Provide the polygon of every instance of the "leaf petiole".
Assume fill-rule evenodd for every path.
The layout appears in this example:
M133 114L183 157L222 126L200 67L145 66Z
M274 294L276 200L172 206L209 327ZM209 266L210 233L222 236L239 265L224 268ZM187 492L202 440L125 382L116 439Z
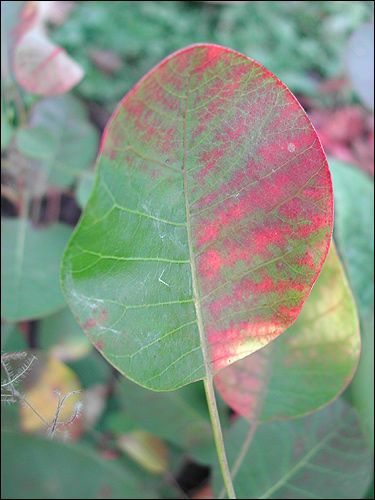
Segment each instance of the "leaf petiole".
M224 483L224 485L230 499L235 499L237 498L235 493L226 455L223 436L216 401L212 378L209 374L204 380L204 384L207 401L211 422L217 454L218 459Z

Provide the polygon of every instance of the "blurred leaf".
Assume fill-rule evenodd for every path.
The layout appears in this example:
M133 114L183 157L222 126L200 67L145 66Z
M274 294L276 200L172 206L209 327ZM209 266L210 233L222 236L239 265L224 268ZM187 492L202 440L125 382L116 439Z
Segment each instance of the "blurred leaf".
M1 322L1 352L10 352L23 351L27 349L28 347L27 341L24 334L20 330L17 324L13 323Z
M38 160L38 165L44 172L48 184L60 187L67 187L79 176L84 169L88 167L95 158L98 145L98 133L88 120L86 111L82 103L71 95L42 99L37 102L32 109L29 127L18 132L18 143L21 150L25 155Z
M25 3L24 1L2 1L1 4L1 77L3 85L8 85L10 82L10 58L14 43L13 35L13 31L18 21L20 11ZM3 116L2 118L2 126L3 124ZM3 137L0 138L3 142ZM2 134L3 136L3 130L1 130Z
M77 406L82 397L78 392L81 388L78 380L73 371L64 364L50 356L46 356L41 352L36 352L36 359L22 382L20 391L29 404L20 404L20 425L22 430L27 432L50 431L54 420L58 414L56 434L64 438L69 435L75 440L82 430L81 417L74 418ZM60 400L65 397L64 403L59 411L58 405ZM43 417L44 423L31 407ZM66 426L63 422L68 422L72 419L74 420ZM45 421L49 424L46 428Z
M279 499L299 499L310 498L345 499L362 498L368 487L372 477L372 460L359 427L356 413L343 401L339 400L323 410L307 417L281 422L268 423L259 425L238 469L234 474L234 485L238 498ZM249 434L249 423L240 418L226 434L226 445L229 463L233 465L240 453ZM214 478L214 487L217 495L221 489L221 480L216 467Z
M17 145L20 152L32 158L39 159L49 159L52 157L57 145L56 137L53 135L52 131L45 127L39 126L40 127L26 128L20 128L17 132Z
M106 408L107 399L108 393L108 389L107 385L103 384L97 384L93 385L84 391L82 398L83 420L83 424L84 428L90 431L94 428L101 418Z
M358 363L360 351L360 341L358 320L355 304L334 247L332 243L329 254L319 277L296 322L279 338L263 349L224 369L215 378L215 384L224 400L238 413L252 421L260 421L300 416L318 409L327 404L341 392L350 382Z
M91 350L91 344L79 326L68 308L64 308L62 311L42 319L39 325L38 337L40 346L43 350L51 352L54 356L62 361L66 361L78 359L88 354Z
M374 138L374 124L368 112L362 107L358 105L342 106L336 109L324 108L313 109L309 114L310 118L315 126L325 151L330 155L340 160L357 165L366 172L373 174L374 168L374 150L373 146Z
M334 234L338 250L347 273L359 310L362 339L362 350L359 368L349 389L353 400L360 414L363 427L367 433L370 445L373 446L374 438L374 186L372 181L363 173L357 169L336 160L331 159L330 164L333 180L336 212Z
M18 22L15 31L16 40L13 52L13 68L18 83L27 91L35 94L47 96L65 93L80 82L84 74L83 69L72 59L68 55L64 49L51 42L47 35L46 26L48 19L45 9L45 2L27 2L25 6L20 13ZM51 5L54 2L46 2Z
M74 371L77 375L83 387L87 388L97 384L108 383L112 373L112 366L96 351L92 349L89 354L82 358L69 361L68 364Z
M335 219L334 236L338 251L345 268L361 314L365 316L373 311L374 302L374 185L370 178L356 168L334 159L330 159L329 162L332 175L336 210L335 211Z
M369 446L374 447L374 317L373 314L369 317L362 320L362 349L360 363L352 383L349 388L350 395L353 402L361 417L362 425L368 439Z
M45 195L48 189L47 180L43 170L39 169L39 160L33 159L24 155L12 144L6 153L9 166L6 171L10 181L14 186L17 186L17 182L21 179L24 187L24 192L31 198L40 198Z
M24 219L18 219L2 218L1 225L2 236L1 245L1 287L3 292L1 298L2 317L9 320L17 321L45 316L63 307L64 299L60 291L59 276L59 264L63 251L71 232L70 228L62 224L56 224L43 229L37 229Z
M138 429L139 429L139 425L138 425L136 420L130 417L126 412L118 411L113 411L106 417L104 425L106 431L116 434L124 434L129 433Z
M347 61L347 70L354 89L366 106L373 110L374 108L374 23L370 22L358 27L349 40L346 57Z
M59 25L64 23L74 7L75 1L71 1L69 0L65 1L59 0L53 0L49 1L45 1L39 2L39 8L40 16L44 22L48 22L55 25Z
M123 378L118 386L121 403L125 419L130 417L139 429L145 430L185 450L193 456L198 462L209 463L214 460L215 451L206 400L202 383L191 384L177 391L165 392L151 392ZM227 425L223 414L222 426ZM131 426L131 422L126 425Z
M168 467L168 450L164 442L157 437L147 432L140 430L121 435L117 440L119 448L126 453L136 462L142 467L154 474L162 474L166 472Z
M136 499L143 498L147 499L158 498L155 494L122 465L99 458L98 453L84 447L41 438L33 436L22 435L10 432L2 432L2 498L54 499L63 498L67 499L80 498L92 499L99 498L117 499L132 498Z
M224 47L201 44L183 49L160 63L125 98L112 117L104 133L98 163L97 180L84 214L66 250L62 264L62 285L68 304L98 350L124 375L143 386L155 390L172 390L208 376L263 347L289 327L297 317L323 264L330 242L333 214L331 185L327 163L313 127L293 95L267 70L244 56ZM185 128L186 141L181 140Z

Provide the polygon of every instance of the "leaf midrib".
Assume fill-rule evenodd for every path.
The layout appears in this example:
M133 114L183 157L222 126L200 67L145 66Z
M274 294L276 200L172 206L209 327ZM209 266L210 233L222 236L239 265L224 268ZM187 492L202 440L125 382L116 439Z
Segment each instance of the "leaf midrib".
M187 238L192 279L193 299L196 315L201 347L202 351L204 365L205 369L206 379L212 381L212 374L208 354L208 345L205 333L198 288L197 272L193 248L193 240L192 236L190 215L188 195L188 180L186 167L187 161L187 117L189 101L191 75L188 76L185 100L185 105L183 117L183 160L182 164L183 182L187 233Z

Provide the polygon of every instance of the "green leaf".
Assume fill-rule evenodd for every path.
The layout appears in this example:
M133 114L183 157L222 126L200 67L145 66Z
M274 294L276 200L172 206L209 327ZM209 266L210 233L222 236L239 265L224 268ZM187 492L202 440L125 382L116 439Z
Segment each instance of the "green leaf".
M215 45L195 45L179 51L160 63L123 99L104 132L95 186L83 216L66 251L62 269L63 288L69 305L94 344L120 372L145 387L156 390L172 390L205 377L259 349L283 332L297 317L321 268L329 246L332 224L332 197L329 171L316 134L301 107L285 86L263 67L239 53Z
M58 272L60 260L65 246L71 233L71 229L63 224L56 224L43 229L37 229L24 219L18 219L2 218L1 225L2 236L1 245L1 286L2 290L1 299L2 318L13 321L17 321L45 316L63 307L64 303L64 298L60 290Z
M19 151L25 155L35 159L48 160L52 158L57 146L57 139L51 130L42 126L36 126L32 128L22 128L17 131L16 141Z
M38 499L63 498L67 499L80 498L94 499L99 498L156 498L155 494L150 491L123 466L111 461L106 461L89 449L81 446L71 445L54 440L40 438L8 432L2 432L2 498L30 498Z
M91 349L91 344L78 325L73 316L68 308L64 309L54 314L43 319L39 325L38 335L39 345L41 349L51 352L54 356L63 361L76 360L88 354Z
M368 487L372 478L372 460L359 427L356 413L346 404L341 399L321 411L310 416L294 420L262 424L258 426L248 448L246 448L246 440L252 430L244 419L238 419L226 436L228 460L233 465L242 449L246 452L242 461L234 476L234 483L238 498L275 499L345 499L362 498ZM222 487L217 469L214 476L214 487L218 495Z
M367 318L362 325L362 349L360 361L358 368L352 383L349 387L349 391L351 399L359 413L361 418L362 427L367 436L369 446L374 447L374 317L372 314L372 318Z
M335 205L335 219L334 236L339 254L347 272L349 281L358 304L360 314L367 317L374 309L374 184L368 176L356 168L336 160L330 159L330 164L334 189Z
M185 450L199 462L210 463L215 459L215 449L213 445L211 428L205 395L202 383L196 383L175 391L156 393L144 389L126 379L122 379L118 386L123 415L127 426L132 422L136 423L138 429L143 429ZM223 423L225 427L225 418L223 418ZM125 432L126 427L121 431Z
M359 310L362 341L362 349L360 363L352 384L349 389L352 399L361 417L362 425L368 437L370 444L373 448L374 438L374 186L372 181L362 172L355 168L335 160L330 160L333 178L336 212L334 235L338 250L347 273Z
M260 421L301 416L325 405L338 395L350 382L358 363L360 351L360 340L358 319L355 304L335 249L333 244L321 273L297 321L288 329L286 333L265 348L241 360L221 371L215 378L216 386L226 403L241 415L253 421Z
M101 356L93 349L88 355L82 358L72 360L67 363L74 371L78 376L83 387L86 388L99 384L108 383L112 376L112 367L107 363L105 359Z
M1 348L2 352L10 352L23 351L28 349L26 337L20 330L17 325L18 324L13 323L1 322Z
M88 120L86 110L80 101L71 95L58 96L60 97L46 98L38 101L32 109L29 127L18 132L18 145L22 153L34 159L39 159L38 166L44 171L48 184L60 187L67 187L94 161L98 145L98 133Z

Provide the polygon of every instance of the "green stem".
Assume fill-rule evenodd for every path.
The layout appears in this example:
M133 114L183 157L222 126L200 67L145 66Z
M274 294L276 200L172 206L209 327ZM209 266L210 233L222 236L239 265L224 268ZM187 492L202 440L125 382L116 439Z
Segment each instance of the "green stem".
M230 499L236 499L236 495L234 489L226 455L223 436L217 407L215 394L213 384L212 377L208 377L204 379L204 384L208 406L214 437L215 444L219 463L224 483L225 488Z
M188 158L187 121L190 87L190 75L189 77L185 101L185 107L183 125L183 162L182 166L186 221L187 233L192 279L192 287L198 327L201 344L206 376L204 380L204 384L216 449L219 463L225 487L230 499L236 499L235 493L225 451L224 443L217 406L209 357L209 350L203 324L203 320L200 303L199 290L193 245L193 239L190 209L188 197L189 189L188 185L187 162Z
M254 421L250 423L249 431L243 444L239 454L231 470L231 477L233 481L237 474L248 451L250 445L253 439L257 427L257 423L258 422ZM219 498L220 499L224 498L225 488L223 487L220 493Z

